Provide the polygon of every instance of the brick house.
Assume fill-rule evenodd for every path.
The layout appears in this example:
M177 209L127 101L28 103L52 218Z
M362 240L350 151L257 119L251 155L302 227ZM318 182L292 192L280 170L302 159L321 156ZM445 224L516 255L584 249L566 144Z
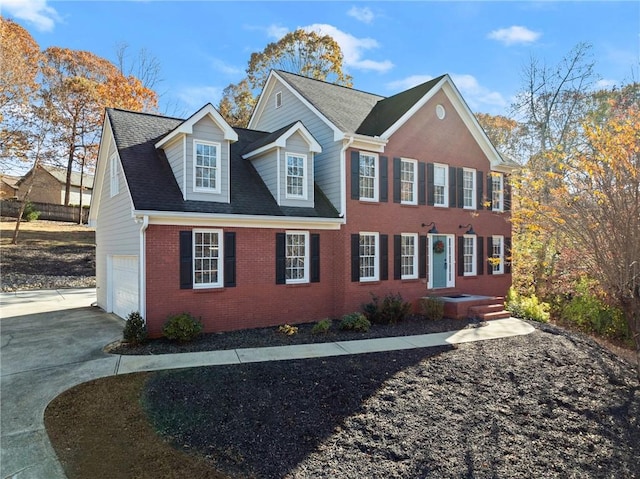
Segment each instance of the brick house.
M374 294L398 293L413 303L424 295L451 292L491 296L503 296L510 285L510 198L507 177L515 165L502 158L487 138L447 74L388 98L273 70L266 83L247 129L231 128L209 103L185 120L108 108L106 112L97 166L95 192L89 219L96 225L98 306L124 317L131 311L141 311L151 335L158 336L167 315L186 311L201 318L207 332L313 321L355 311Z
M29 196L29 200L34 202L64 205L67 172L66 168L40 164L35 168L26 173L16 184L18 198L22 199L28 190L33 181ZM90 205L94 180L94 175L88 174L82 174L74 171L71 175L69 205L80 205L80 195L82 195L82 205ZM33 176L33 180L28 180Z

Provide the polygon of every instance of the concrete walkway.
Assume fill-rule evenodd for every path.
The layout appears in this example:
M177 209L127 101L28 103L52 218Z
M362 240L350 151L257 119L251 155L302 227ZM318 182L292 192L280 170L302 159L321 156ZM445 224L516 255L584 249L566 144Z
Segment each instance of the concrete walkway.
M49 402L65 390L92 379L125 373L214 365L323 357L437 346L529 334L534 330L530 325L514 318L492 321L486 326L453 332L404 337L334 342L330 343L148 356L126 356L110 355L101 350L105 345L122 337L123 321L112 314L107 314L90 305L95 301L95 289L0 293L0 394L0 447L0 478L31 479L64 479L65 475L50 444L44 426L44 411Z

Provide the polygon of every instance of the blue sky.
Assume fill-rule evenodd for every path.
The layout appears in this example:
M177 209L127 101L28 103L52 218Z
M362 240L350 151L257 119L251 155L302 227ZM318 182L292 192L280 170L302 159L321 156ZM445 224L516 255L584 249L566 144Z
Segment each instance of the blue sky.
M386 96L448 72L474 112L506 114L514 96L523 84L522 68L534 57L550 66L556 64L579 42L590 42L601 86L609 87L639 80L640 44L640 2L394 2L380 1L332 2L156 1L123 1L119 2L28 0L2 0L2 15L16 21L27 29L42 49L53 46L89 51L114 61L117 43L126 42L132 54L143 48L160 61L162 81L156 89L161 94L160 111L171 115L187 116L207 102L216 105L225 86L242 79L250 55L296 28L308 28L331 34L342 47L345 58L345 70L354 77L354 88Z

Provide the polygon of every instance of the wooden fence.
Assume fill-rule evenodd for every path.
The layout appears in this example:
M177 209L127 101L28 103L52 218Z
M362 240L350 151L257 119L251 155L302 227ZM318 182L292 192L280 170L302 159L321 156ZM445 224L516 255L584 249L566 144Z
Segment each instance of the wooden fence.
M78 223L80 219L79 216L79 206L67 206L55 204L32 202L33 208L40 213L39 219L57 221ZM0 215L8 217L17 217L22 203L20 200L10 199L12 200L0 200ZM86 224L88 220L89 209L83 206L82 211L82 223Z

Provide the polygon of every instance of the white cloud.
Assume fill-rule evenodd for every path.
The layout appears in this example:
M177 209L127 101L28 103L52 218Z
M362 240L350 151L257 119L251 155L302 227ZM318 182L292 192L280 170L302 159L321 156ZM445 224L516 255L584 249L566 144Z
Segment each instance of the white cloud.
M385 72L391 69L394 65L390 60L376 61L362 58L366 51L380 47L378 42L371 38L357 38L352 35L342 31L332 25L324 24L314 24L302 28L308 31L314 31L324 35L330 35L339 45L343 54L345 67L361 70Z
M618 82L614 80L610 79L602 79L598 81L597 81L595 85L597 89L611 89L617 85L618 85Z
M47 5L47 0L2 0L2 8L11 16L17 19L23 20L32 25L38 30L47 32L53 30L55 22L62 20L54 8Z
M213 69L226 75L238 75L243 73L244 71L243 69L230 65L219 59L215 58L211 58L210 63Z
M277 40L279 40L286 35L289 31L286 27L283 27L279 25L269 25L266 30L268 37L273 38Z
M521 26L510 26L512 27L495 30L488 34L488 38L502 42L506 45L519 44L526 44L535 42L542 34L528 29L528 28Z
M354 6L346 13L350 16L366 24L371 24L375 17L371 9L367 7L361 8Z
M187 87L180 90L177 94L178 99L187 106L188 110L193 112L195 110L201 107L207 103L210 103L216 106L222 96L223 88L212 86L196 86L192 87Z
M434 78L433 76L427 75L413 75L406 78L399 80L394 81L387 84L387 89L397 92L407 90L413 87L426 82Z

